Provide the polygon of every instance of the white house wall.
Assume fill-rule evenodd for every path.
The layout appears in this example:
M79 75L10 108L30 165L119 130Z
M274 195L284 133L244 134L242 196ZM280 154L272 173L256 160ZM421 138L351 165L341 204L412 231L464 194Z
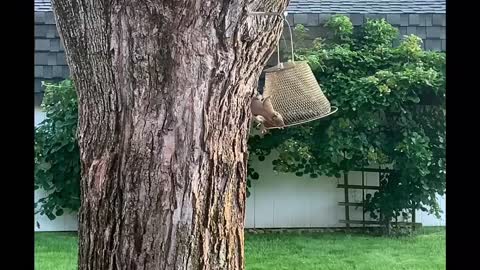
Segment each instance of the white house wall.
M41 107L37 106L35 106L34 109L34 125L37 126L40 122L44 120L46 116L45 117L45 112L42 111Z
M345 227L339 221L345 218L345 208L337 204L344 201L344 190L337 188L337 184L343 184L343 177L338 179L325 177L312 178L308 176L298 177L293 174L274 173L271 163L271 157L263 162L254 162L253 166L260 175L260 180L252 180L251 194L247 200L245 228L283 228L306 227ZM440 219L421 211L416 212L416 222L420 222L425 226L445 226L445 196L437 196L438 200L443 213ZM365 185L378 186L378 173L367 173L364 176ZM350 220L360 220L364 217L362 208L350 207ZM362 172L350 172L349 177L349 184L361 185L362 181ZM362 198L362 191L350 189L349 194L349 202L360 202ZM368 190L364 192L373 194L373 190ZM364 219L371 220L367 213Z
M346 225L338 221L345 219L345 207L337 204L345 201L343 189L337 188L337 184L343 184L343 177L338 178L321 177L317 178L303 177L298 177L293 174L279 173L274 172L271 163L272 155L263 162L255 161L252 165L260 175L260 179L252 182L251 194L247 201L246 228L284 228L307 227L342 227ZM364 185L378 186L379 182L378 173L365 172L363 176ZM362 220L364 215L361 207L350 207L350 220ZM349 189L349 202L361 202L363 194L361 190ZM350 172L349 177L349 184L362 185L362 172ZM372 220L367 213L364 219ZM366 190L365 194L375 192L372 190ZM424 223L425 227L429 225Z
M339 196L341 195L336 188L337 183L337 179L333 178L322 177L315 179L307 177L298 177L292 174L278 173L274 173L271 163L271 158L267 158L264 162L256 162L252 165L260 175L260 180L252 180L251 196L247 199L246 228L271 228L306 227L329 227L344 226L338 223L343 212L338 206Z
M77 215L76 213L70 213L66 212L65 214L59 217L52 221L48 219L48 217L44 215L36 214L34 220L35 220L34 227L34 231L77 231L78 228ZM45 190L36 190L34 196L35 202L42 198L46 196Z

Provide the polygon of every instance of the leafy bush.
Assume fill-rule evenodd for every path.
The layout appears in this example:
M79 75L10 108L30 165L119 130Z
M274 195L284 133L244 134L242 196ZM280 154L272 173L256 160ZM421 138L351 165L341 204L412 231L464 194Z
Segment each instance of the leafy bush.
M275 148L280 154L273 162L274 170L293 173L299 176L308 175L313 178L323 175L340 177L341 172L373 165L393 168L394 172L381 183L381 190L368 197L366 210L376 219L382 214L384 223L388 225L392 219L410 214L405 209L421 209L438 215L440 211L435 194L444 194L446 181L445 136L445 53L422 51L421 39L413 35L404 37L398 48L391 45L398 34L396 29L384 20L369 20L359 29L353 32L350 20L344 16L333 16L325 25L331 34L327 40L314 40L313 46L297 48L296 59L308 61L323 90L334 106L338 106L339 110L333 117L282 130L276 130L262 138L258 136L251 136L249 143L251 151L250 159L264 160ZM249 174L249 182L262 177L252 169ZM304 38L307 32L298 26L295 31L303 31L297 37Z
M35 129L35 189L42 189L46 191L48 195L35 203L36 213L44 214L50 219L55 219L56 216L60 216L64 213L64 209L75 211L79 209L80 203L79 195L80 191L80 158L76 135L78 113L77 108L77 99L73 83L69 79L56 84L46 84L46 89L42 105L43 109L46 113L46 119L39 124Z

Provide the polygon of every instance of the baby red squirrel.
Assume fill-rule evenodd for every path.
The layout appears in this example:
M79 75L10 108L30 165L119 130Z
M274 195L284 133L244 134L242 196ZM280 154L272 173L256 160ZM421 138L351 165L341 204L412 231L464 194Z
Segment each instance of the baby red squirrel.
M271 128L275 127L278 128L282 128L285 126L283 118L280 113L274 110L272 105L270 96L264 98L258 94L257 96L253 97L251 103L251 110L255 120L259 123L257 126L261 125L261 133L264 134L267 132L267 128Z

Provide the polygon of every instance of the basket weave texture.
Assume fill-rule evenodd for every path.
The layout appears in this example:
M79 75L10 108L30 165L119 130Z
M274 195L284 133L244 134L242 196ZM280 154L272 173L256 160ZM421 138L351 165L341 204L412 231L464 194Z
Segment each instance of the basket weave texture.
M265 86L263 96L266 97L270 96L272 103L274 109L282 115L286 127L308 122L322 118L332 113L331 105L329 101L321 90L319 85L311 69L306 61L296 61L292 62L282 63L283 67L275 67L265 70Z

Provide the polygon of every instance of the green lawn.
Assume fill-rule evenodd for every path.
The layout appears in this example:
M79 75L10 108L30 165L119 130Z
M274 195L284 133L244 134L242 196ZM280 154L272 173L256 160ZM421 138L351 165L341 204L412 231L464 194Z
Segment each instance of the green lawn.
M395 239L391 238L367 236L362 235L306 233L302 234L246 234L246 270L282 269L295 270L311 270L315 269L324 270L414 270L445 270L445 230L441 228L424 229L415 237ZM77 257L77 236L72 233L35 233L35 270L51 270L58 269L63 270L76 269Z
M77 237L76 233L35 233L35 270L64 270L77 269Z

